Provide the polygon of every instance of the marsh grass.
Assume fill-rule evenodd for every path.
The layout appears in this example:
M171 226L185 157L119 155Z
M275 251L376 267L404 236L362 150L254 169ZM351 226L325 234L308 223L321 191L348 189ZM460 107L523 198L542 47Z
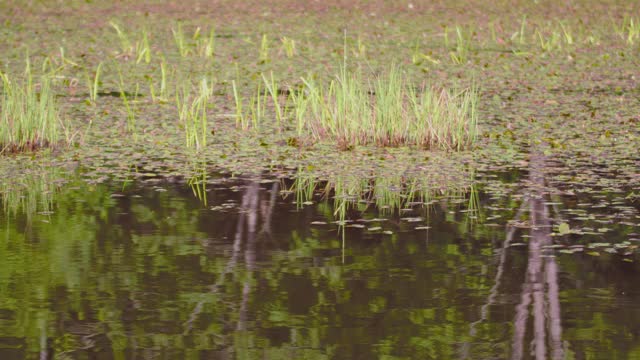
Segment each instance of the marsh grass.
M0 72L0 77L2 81L2 94L0 98L0 153L32 150L42 147L56 145L59 140L59 128L62 124L59 116L59 112L50 78L46 76L39 77L39 81L36 83L30 69L29 63L27 63L24 80L11 79L7 74Z
M559 22L557 26L551 25L544 27L540 27L536 29L534 34L537 39L540 49L544 52L552 52L560 50L564 47L572 47L576 42L576 37L571 27L563 22ZM592 43L596 40L592 37L590 39L585 35L585 42Z
M199 56L206 58L212 58L215 53L215 29L213 28L209 30L209 35L205 37L201 36L200 27L198 27L195 32L193 38L195 41L196 50Z
M188 148L194 148L198 151L205 148L208 129L207 116L207 108L210 104L209 100L213 93L213 86L204 78L199 82L196 94L191 94L191 85L184 85L176 92L176 101L180 122L184 128L185 134L185 143Z
M457 64L462 64L467 62L470 53L474 35L474 31L471 29L464 29L457 25L455 29L456 39L454 49L455 50L448 52L453 62ZM446 36L445 39L449 39ZM448 43L448 40L445 41Z
M149 91L153 102L162 103L166 103L168 100L167 80L168 76L166 61L163 58L160 64L160 77L159 88L157 92L154 83L154 79L150 76L146 77L149 85Z
M151 61L151 50L146 29L142 29L142 39L136 43L136 63L139 63L143 61L148 65Z
M188 43L182 28L182 24L178 23L177 28L173 28L171 29L176 46L181 57L187 57L189 54Z
M262 81L257 82L248 99L244 99L238 88L236 81L232 80L232 87L236 109L235 114L236 122L236 126L244 130L252 129L259 130L264 122L268 119L274 118L276 123L276 127L280 132L282 122L285 115L283 106L280 102L279 87L272 73L269 78L262 74Z
M89 99L94 105L97 101L100 83L101 70L104 63L100 62L97 67L94 74L93 79L86 74L86 80L89 91Z
M312 80L303 78L306 95L292 96L296 125L299 137L309 134L316 139L330 138L336 140L339 146L345 149L358 145L373 144L384 146L415 145L427 148L449 150L461 150L472 145L476 138L478 113L477 108L479 95L476 87L459 90L449 90L426 86L416 90L405 77L398 67L392 66L388 73L366 80L360 72L351 72L343 68L340 74L325 87Z
M527 20L526 15L523 15L522 19L520 23L520 29L512 34L511 37L511 41L520 45L524 45L527 43L526 38L526 30Z
M128 34L120 25L113 21L112 20L109 24L116 32L120 45L118 57L129 58L135 58L137 64L143 61L147 64L151 62L151 50L146 29L142 29L140 37L135 43L132 43Z
M621 39L623 39L629 46L634 45L635 41L640 40L640 19L628 16L625 16L622 21L621 26L615 26L615 31Z
M546 52L551 52L558 49L562 48L560 33L554 30L550 35L544 35L540 30L536 30L536 32L539 42L540 49Z
M266 34L263 34L261 39L259 51L258 62L260 64L264 64L269 62L270 60L270 55L269 57L270 49L270 41Z
M569 45L573 45L574 43L574 37L573 32L570 26L563 24L565 23L560 22L559 25L563 35L563 37L565 44Z
M126 85L121 71L118 67L119 85L120 96L122 100L125 107L126 115L126 130L134 135L134 140L136 133L136 116L135 111L133 107L125 89ZM138 84L136 84L136 89L134 95L134 101L137 97L138 91Z
M178 23L176 28L171 29L173 36L179 55L184 58L194 54L203 58L212 58L215 54L215 29L211 28L207 36L203 36L201 27L197 27L191 36L187 36L183 29L182 24Z
M129 38L125 31L116 23L112 21L108 24L116 31L117 36L120 43L120 53L123 55L131 55L132 51L133 51L133 47Z
M285 54L288 58L292 58L296 53L296 44L295 40L292 39L285 36L281 38L282 48L283 49Z
M279 87L278 83L275 79L271 71L269 79L262 73L262 78L266 89L271 98L272 102L272 106L274 110L276 117L276 126L279 131L281 129L281 125L283 121L283 112L279 97Z
M367 47L362 38L359 34L355 42L354 47L351 52L352 52L353 56L357 58L362 58L366 57L367 51Z
M426 61L427 61L433 65L437 65L440 64L440 61L429 54L422 52L419 46L419 42L416 42L412 50L412 64L417 66L421 65Z

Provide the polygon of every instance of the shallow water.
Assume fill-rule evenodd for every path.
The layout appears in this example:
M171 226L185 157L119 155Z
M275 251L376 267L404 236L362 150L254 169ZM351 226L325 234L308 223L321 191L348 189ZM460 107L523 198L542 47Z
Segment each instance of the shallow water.
M167 183L93 184L73 181L62 187L34 213L23 209L1 212L0 281L0 358L115 359L154 358L291 359L426 359L467 358L474 359L533 358L617 359L640 358L640 268L636 259L637 204L625 224L609 223L610 231L595 234L551 236L559 230L553 212L568 214L569 199L550 201L534 187L523 197L492 196L480 188L477 205L469 208L468 195L455 199L443 198L393 211L371 207L349 210L344 229L334 223L332 202L318 197L302 206L286 191L292 183L286 181L213 178L200 199L188 185Z

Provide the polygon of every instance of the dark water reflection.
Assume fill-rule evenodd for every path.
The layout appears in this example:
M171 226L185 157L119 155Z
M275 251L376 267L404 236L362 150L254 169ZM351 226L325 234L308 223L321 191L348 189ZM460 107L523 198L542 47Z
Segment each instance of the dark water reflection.
M640 358L640 270L634 257L604 253L600 256L556 253L550 246L555 243L543 196L532 192L513 207L494 211L502 217L489 220L483 209L503 206L481 193L479 207L470 218L466 202L444 201L387 216L374 209L348 214L355 221L341 232L333 222L333 205L320 201L297 209L292 196L283 197L281 182L243 180L208 186L206 207L186 186L159 184L155 186L120 186L72 184L61 189L50 212L36 214L2 213L0 256L0 359L46 358L71 359L178 359L402 359L604 358L611 359ZM507 227L506 220L525 217L537 227ZM626 240L631 229L610 234L609 242ZM532 170L530 183L538 181Z

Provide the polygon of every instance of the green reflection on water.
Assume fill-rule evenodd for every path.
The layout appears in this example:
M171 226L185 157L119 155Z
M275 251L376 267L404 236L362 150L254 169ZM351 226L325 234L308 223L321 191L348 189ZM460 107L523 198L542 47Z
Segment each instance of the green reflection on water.
M58 358L86 358L97 352L109 358L130 358L147 354L192 358L213 357L246 358L411 358L510 357L513 314L526 269L526 249L511 249L504 265L509 271L498 290L502 299L491 304L485 320L478 322L481 310L494 284L495 250L505 237L504 227L485 227L487 199L481 192L441 200L403 212L378 210L376 206L357 208L355 214L369 225L393 230L391 235L362 228L344 228L346 247L336 225L309 226L316 219L334 220L335 205L330 201L298 207L279 190L291 188L279 181L241 180L232 187L214 184L201 188L208 202L188 187L158 183L154 187L94 185L68 178L65 186L57 187L44 212L6 211L2 214L0 261L0 354L2 358L35 358L45 352ZM568 354L598 354L620 347L620 357L637 355L637 340L624 334L640 315L635 306L626 306L626 318L615 311L616 302L624 300L610 287L622 287L634 299L640 292L623 274L613 279L597 273L598 267L609 263L610 269L621 269L610 260L560 258L566 277L562 296ZM423 217L431 229L418 231L405 218ZM393 189L394 183L367 183L365 189ZM491 206L510 208L511 198L490 201ZM465 225L471 201L477 222ZM515 210L505 210L500 213L511 219ZM598 304L595 312L579 311ZM614 334L598 340L598 332ZM587 291L591 287L604 289L602 293ZM417 198L406 196L402 206ZM634 263L625 271L638 272ZM580 280L589 285L572 285Z

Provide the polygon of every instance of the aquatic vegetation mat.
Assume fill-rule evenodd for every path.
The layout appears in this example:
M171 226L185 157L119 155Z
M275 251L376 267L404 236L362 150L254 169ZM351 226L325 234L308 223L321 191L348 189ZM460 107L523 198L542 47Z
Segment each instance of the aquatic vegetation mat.
M11 120L23 116L56 125L57 138L39 126L1 138L0 187L2 229L0 279L0 357L92 357L97 351L108 357L377 358L525 358L532 349L539 358L637 358L638 341L627 331L636 327L640 193L640 111L638 77L638 3L634 1L557 3L545 0L487 3L483 1L323 2L268 1L92 2L73 0L62 6L57 2L0 3L0 71L18 91L0 89ZM531 332L531 321L543 327ZM24 71L28 61L32 82Z

